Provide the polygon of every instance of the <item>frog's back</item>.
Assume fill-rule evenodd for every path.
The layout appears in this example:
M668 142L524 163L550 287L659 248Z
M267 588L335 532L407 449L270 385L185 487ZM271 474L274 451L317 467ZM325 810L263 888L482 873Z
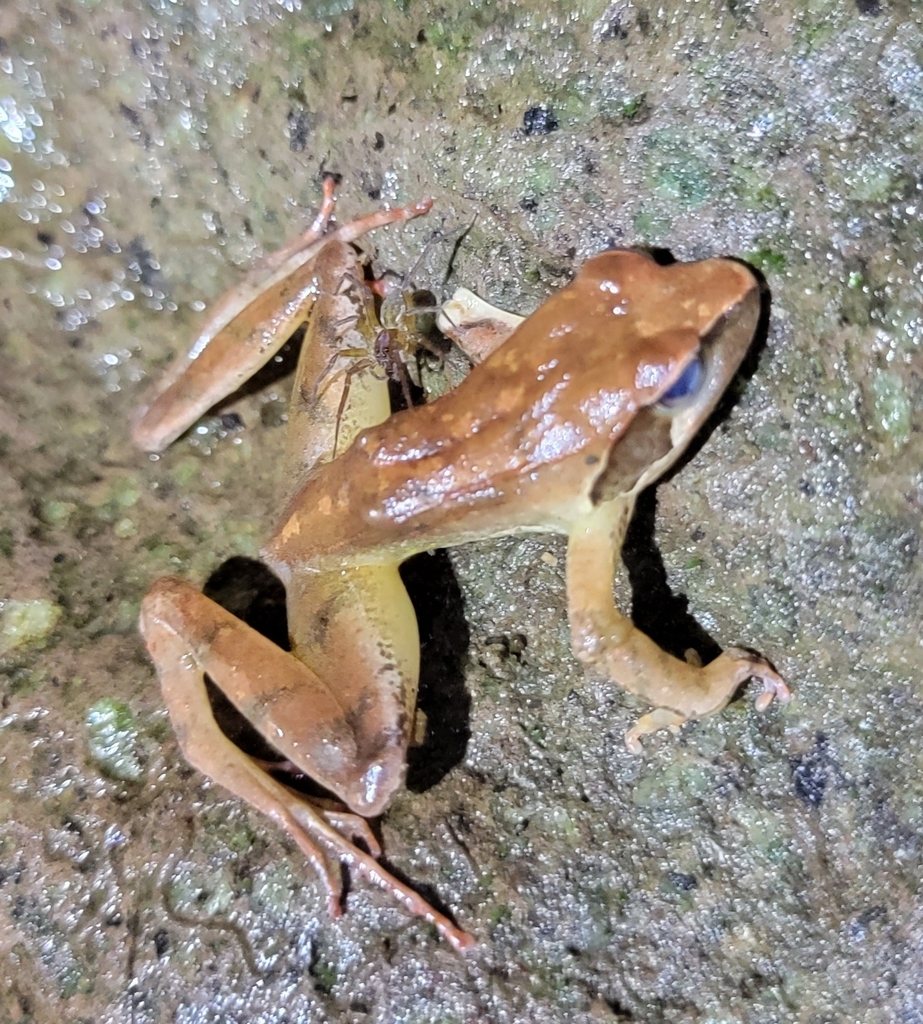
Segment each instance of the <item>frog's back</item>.
M427 406L404 411L363 432L349 450L310 479L292 505L269 551L287 546L285 538L308 530L317 554L373 549L413 551L521 529L564 529L591 506L594 483L607 464L610 451L640 408L655 402L698 348L703 282L689 274L699 268L738 267L723 260L659 267L649 256L629 251L606 252L586 262L575 280L538 309L454 391Z

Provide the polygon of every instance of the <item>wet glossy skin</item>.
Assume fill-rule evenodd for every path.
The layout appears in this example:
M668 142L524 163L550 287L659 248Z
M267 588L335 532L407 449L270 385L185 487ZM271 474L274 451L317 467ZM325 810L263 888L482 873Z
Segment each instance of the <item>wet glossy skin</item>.
M221 736L211 717L200 679L205 671L283 754L362 816L380 814L404 779L406 750L413 728L419 652L415 619L397 572L400 561L419 551L507 533L550 530L568 535L568 601L574 649L580 659L655 706L625 738L633 750L645 732L718 711L750 676L763 683L758 708L790 694L767 661L733 648L704 668L668 656L618 612L612 597L612 575L636 495L676 460L718 400L751 342L759 311L758 283L744 266L724 259L661 267L644 254L622 251L604 253L586 262L572 282L511 333L517 319L485 306L469 316L447 306L447 331L487 356L456 391L430 404L387 417L387 386L373 356L373 305L349 247L320 232L318 248L295 274L267 286L310 323L292 401L291 477L301 481L263 555L287 585L293 651L287 655L175 577L160 580L145 599L141 622L186 757L286 828L322 875L335 913L341 896L330 860L346 862L434 924L459 949L473 940L390 875L350 840L359 837L376 856L378 849L362 819L313 807L278 785ZM222 393L239 384L240 348L263 353L292 328L293 316L275 317L258 282L248 283L253 307L226 297L231 319L202 333L217 355L191 360L141 415L134 433L141 447L161 449ZM350 238L373 225L364 218Z

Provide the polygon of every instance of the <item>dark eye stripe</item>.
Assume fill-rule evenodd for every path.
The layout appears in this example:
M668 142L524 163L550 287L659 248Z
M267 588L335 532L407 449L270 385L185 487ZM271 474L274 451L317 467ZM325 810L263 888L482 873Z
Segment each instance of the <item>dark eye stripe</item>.
M705 375L704 364L701 357L697 356L689 363L675 383L662 395L659 401L659 405L669 407L678 403L695 394L700 389Z

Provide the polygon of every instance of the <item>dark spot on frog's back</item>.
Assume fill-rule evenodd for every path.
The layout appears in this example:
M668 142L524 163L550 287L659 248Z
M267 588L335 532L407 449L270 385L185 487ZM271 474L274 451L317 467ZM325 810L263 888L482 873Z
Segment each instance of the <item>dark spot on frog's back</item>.
M158 285L161 275L159 263L140 237L136 237L129 242L125 252L128 272L144 287L152 288Z
M135 126L139 126L142 121L138 112L125 104L120 102L119 107L119 111L125 119Z
M326 636L335 606L335 602L331 599L319 608L311 618L310 628L307 633L311 640L320 647L323 647L326 641Z

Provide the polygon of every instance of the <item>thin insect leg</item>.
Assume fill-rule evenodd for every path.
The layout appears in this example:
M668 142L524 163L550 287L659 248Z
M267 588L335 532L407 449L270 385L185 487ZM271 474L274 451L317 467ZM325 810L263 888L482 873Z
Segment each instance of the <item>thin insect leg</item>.
M396 354L392 332L384 327L377 333L375 341L375 355L378 363L383 368L389 379L400 385L402 395L406 408L411 408L414 404L409 373L403 360Z
M321 389L321 385L332 372L341 354L340 352L335 352L330 357L319 376L312 389L311 396L311 402L312 406L316 405L323 393ZM331 380L327 385L328 388L332 382Z
M341 349L333 353L314 383L311 394L311 404L315 405L323 393L321 385L332 372L337 361L341 356L347 358L351 356L365 354L357 350ZM338 333L345 329L352 329L359 323L359 316L350 315L335 320L332 325L334 331ZM342 292L342 282L337 288L337 295ZM344 280L352 275L344 275Z
M455 240L443 283L447 280L453 262L464 239L473 227L477 220L476 213L471 222L456 231L444 232L440 230L434 231L414 263L398 280L402 293L406 291L408 283L412 281L417 271L432 248L437 244L450 238L457 232L457 236ZM396 282L383 279L374 283L381 287L371 289L382 298L386 297L395 287ZM438 313L441 307L409 307L405 304L403 313L409 315L416 315L424 313Z
M332 457L336 459L341 425L352 383L352 375L347 369L346 374L346 378L338 406L336 417L332 453Z
M443 241L446 237L441 231L436 230L425 244L419 255L414 263L404 275L402 284L405 288L407 283L412 280L414 276L430 252L439 242Z
M353 370L346 370L340 372L355 372L375 365L368 356L365 348L354 348L346 347L333 354L319 377L312 391L312 403L316 403L336 379L338 374L333 372L333 367L338 359L351 360L364 360ZM332 374L332 378L324 385L324 380Z
M351 287L357 287L368 286L372 291L377 282L372 282L369 284L362 278L358 277L351 271L347 271L341 277L337 289L337 293L340 294L346 291ZM358 260L367 259L360 251L358 255Z
M454 264L457 256L465 239L472 230L478 219L478 213L475 213L470 223L464 226L458 231L458 235L453 245L448 261L447 261L445 274L442 282L445 286L454 269Z
M337 411L333 450L333 457L336 457L341 422L343 417L352 383L352 378L357 374L366 370L375 370L378 364L367 358L354 363L345 369L346 380Z
M355 276L352 272L344 274L339 286L340 290L344 291L351 287L356 288L358 303L362 308L362 312L356 316L356 324L363 320L368 329L364 332L367 336L371 334L373 325L377 324L376 308L374 301L370 298L370 294L381 295L376 286L385 278L369 282Z
M334 324L335 328L339 329L342 328L355 329L361 318L358 314L340 318Z

